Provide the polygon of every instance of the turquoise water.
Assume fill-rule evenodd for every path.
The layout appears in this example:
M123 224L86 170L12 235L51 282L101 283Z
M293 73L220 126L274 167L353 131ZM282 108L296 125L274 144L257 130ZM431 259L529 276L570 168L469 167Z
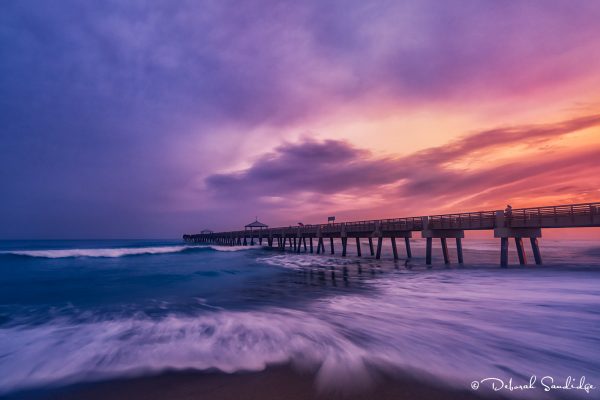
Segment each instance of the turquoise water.
M170 369L220 370L226 372L262 370L270 364L287 363L317 371L317 386L367 385L376 370L426 372L436 380L467 389L472 381L494 376L527 381L531 375L550 375L561 381L570 375L600 385L600 246L587 242L541 242L545 266L498 268L498 242L472 239L464 242L466 266L446 268L437 257L433 270L425 269L423 242L414 239L411 269L404 268L404 259L394 263L386 246L383 261L366 257L285 253L260 247L193 246L177 241L66 241L0 242L0 395L24 389L124 376L134 376Z

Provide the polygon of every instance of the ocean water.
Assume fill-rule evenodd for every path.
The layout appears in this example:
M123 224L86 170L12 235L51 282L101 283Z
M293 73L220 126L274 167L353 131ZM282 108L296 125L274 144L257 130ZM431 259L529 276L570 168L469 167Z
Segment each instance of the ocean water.
M569 376L600 386L600 245L592 242L541 241L544 266L498 268L499 244L496 240L464 240L465 266L444 266L437 247L432 270L424 266L424 241L413 240L413 258L406 269L404 259L394 262L387 242L381 260L356 256L351 245L347 257L286 252L260 247L191 246L180 241L0 241L0 395L22 390L125 376L136 376L172 369L218 370L223 372L260 371L270 365L286 363L317 372L316 386L351 388L370 384L375 371L401 371L466 389L475 381L492 377L524 383L532 377L550 376L559 384ZM365 240L362 255L369 253Z

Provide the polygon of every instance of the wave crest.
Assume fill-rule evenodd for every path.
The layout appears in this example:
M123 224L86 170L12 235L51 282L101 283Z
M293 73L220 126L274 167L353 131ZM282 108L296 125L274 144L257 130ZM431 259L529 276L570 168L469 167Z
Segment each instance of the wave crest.
M176 246L165 246L126 248L99 248L77 249L59 249L37 250L17 250L0 252L2 254L17 256L48 258L53 258L96 257L111 258L127 256L162 254L175 253L187 251L208 250L221 251L225 252L247 250L257 248L257 246L221 246L209 245L202 246L182 245Z

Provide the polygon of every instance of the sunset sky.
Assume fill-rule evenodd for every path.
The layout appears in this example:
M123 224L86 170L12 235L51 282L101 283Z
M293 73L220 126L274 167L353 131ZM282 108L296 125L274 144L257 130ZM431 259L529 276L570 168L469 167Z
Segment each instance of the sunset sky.
M1 0L0 11L0 238L170 238L205 229L238 229L256 217L272 226L325 221L329 214L343 220L398 217L449 212L501 209L509 202L515 207L600 201L600 1L466 1L166 1L73 1Z

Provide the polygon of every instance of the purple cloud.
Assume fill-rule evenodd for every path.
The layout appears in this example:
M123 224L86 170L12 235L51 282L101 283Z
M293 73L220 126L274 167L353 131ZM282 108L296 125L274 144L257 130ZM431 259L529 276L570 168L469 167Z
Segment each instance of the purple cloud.
M592 191L600 169L596 161L600 156L600 148L594 147L562 154L547 153L542 157L494 164L473 170L460 170L449 168L447 164L483 150L487 151L506 146L555 139L581 129L600 126L600 116L593 115L552 124L496 129L478 133L452 142L446 146L428 149L408 156L396 158L378 158L366 150L357 148L346 142L329 140L321 142L307 140L278 147L275 151L260 158L248 169L234 173L210 175L206 180L206 187L219 202L237 201L240 195L260 209L260 198L281 197L296 205L293 198L309 193L314 201L326 201L330 196L338 194L347 195L346 203L332 207L353 208L352 198L359 199L363 196L380 195L393 208L405 207L422 212L446 209L450 203L454 207L482 206L488 204L502 203L506 199L523 197L525 193L536 193L538 197L552 193L552 187L572 184L567 194L587 190ZM278 206L264 202L274 209ZM287 208L289 204L284 203L280 207ZM360 213L370 212L367 208Z

